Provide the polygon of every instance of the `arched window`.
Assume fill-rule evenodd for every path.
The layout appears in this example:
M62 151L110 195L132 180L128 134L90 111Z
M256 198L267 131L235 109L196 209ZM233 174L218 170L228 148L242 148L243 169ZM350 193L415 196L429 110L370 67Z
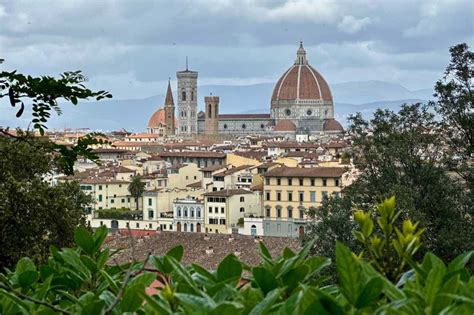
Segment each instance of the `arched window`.
M198 207L196 213L197 211L197 218L200 218L201 216L201 209L199 208Z
M184 223L184 232L187 232L187 223Z
M188 215L188 210L186 206L184 209L184 217L187 217Z
M255 225L252 225L251 228L251 234L252 236L256 236L257 234L257 230Z
M186 92L184 91L182 91L182 100L185 101L186 101Z
M194 232L194 226L191 222L190 227L190 232Z
M242 129L246 129L246 124L242 124Z
M245 211L244 207L241 207L240 210L240 212L245 212Z
M191 91L191 101L195 100L194 99L194 91Z
M181 209L179 206L177 209L177 216L180 217L181 217Z

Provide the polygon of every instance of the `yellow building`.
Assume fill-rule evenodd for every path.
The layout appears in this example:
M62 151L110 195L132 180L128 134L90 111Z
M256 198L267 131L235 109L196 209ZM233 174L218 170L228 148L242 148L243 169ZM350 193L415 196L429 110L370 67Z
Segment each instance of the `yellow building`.
M206 232L213 233L231 234L233 228L237 229L237 223L241 217L243 222L243 217L252 215L256 217L261 216L261 198L260 193L245 189L225 189L223 190L210 192L203 194L204 198L204 220Z
M306 212L309 208L320 206L322 201L331 196L338 198L342 189L341 181L342 175L346 172L345 168L337 167L318 167L308 168L290 167L282 166L270 170L264 174L263 200L264 210L264 231L265 235L274 236L285 236L296 237L304 233L304 225L307 220Z
M129 182L124 180L120 180L100 178L90 178L88 179L84 179L80 181L80 186L83 191L93 197L94 201L92 205L92 210L119 208L126 208L135 209L136 207L134 198L130 196L130 194L128 190Z

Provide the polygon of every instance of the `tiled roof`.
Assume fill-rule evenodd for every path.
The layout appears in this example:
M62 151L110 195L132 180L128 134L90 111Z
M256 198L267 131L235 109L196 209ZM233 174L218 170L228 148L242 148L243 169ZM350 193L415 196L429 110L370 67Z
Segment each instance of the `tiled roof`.
M243 170L247 169L251 167L251 165L240 165L242 166L234 167L230 168L224 171L213 175L214 176L227 176L237 172Z
M158 154L158 156L163 157L188 157L207 158L225 158L226 154L221 152L205 151L182 151L180 152L162 152Z
M201 188L202 186L201 181L196 181L198 182L192 183L187 185L186 187L193 188Z
M278 167L271 170L264 174L265 177L341 177L346 171L346 169L341 167L317 167L309 168L291 167L281 166L283 167Z
M213 172L218 170L223 169L227 167L226 165L210 165L212 166L203 167L205 168L201 168L198 170L205 172Z
M252 194L252 191L244 189L224 189L222 190L209 192L202 195L204 196L208 196L227 197L235 195L248 194Z
M185 264L197 264L207 269L216 270L219 263L228 255L232 253L237 254L243 262L253 266L259 264L261 260L259 253L259 240L263 241L273 257L277 257L281 255L285 247L288 247L294 251L298 251L300 248L299 240L294 238L274 237L265 236L260 238L256 238L251 236L237 235L214 234L175 232L161 232L151 235L139 243L137 240L133 251L137 261L143 261L150 252L153 255L161 256L174 247L180 245L184 246L184 255L181 261ZM125 248L110 261L110 264L130 262L132 251L130 244L130 238L126 237L122 237L108 242L106 245L113 249ZM212 253L208 254L205 251L212 247Z
M296 127L294 123L289 120L285 120L280 120L275 126L274 130L277 131L292 131L292 132L296 131Z
M271 118L270 114L220 114L218 117L219 120L223 120L230 119L228 120L237 119L267 119Z
M332 131L343 132L344 130L342 126L337 120L333 119L326 119L323 126L324 131Z

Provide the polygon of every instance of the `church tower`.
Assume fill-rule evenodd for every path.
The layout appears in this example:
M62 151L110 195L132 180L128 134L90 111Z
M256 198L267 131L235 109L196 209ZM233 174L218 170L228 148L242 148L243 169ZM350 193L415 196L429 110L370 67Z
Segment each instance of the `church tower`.
M218 127L219 105L219 96L207 96L204 98L205 110L205 134L216 136L219 132Z
M170 81L169 79L168 84L167 92L166 94L164 106L165 114L166 134L167 136L176 134L175 133L175 107L171 88Z
M176 72L178 88L177 90L178 98L178 126L179 124L178 134L184 136L189 136L196 135L198 130L197 121L197 84L198 72L188 70L187 60L186 63L186 70Z

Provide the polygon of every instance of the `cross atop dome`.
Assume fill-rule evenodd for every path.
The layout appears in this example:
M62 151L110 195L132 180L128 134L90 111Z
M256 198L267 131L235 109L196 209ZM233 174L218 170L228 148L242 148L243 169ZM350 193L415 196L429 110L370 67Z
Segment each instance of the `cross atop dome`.
M300 41L300 45L298 50L297 51L297 57L295 61L295 65L307 65L308 63L306 57L306 52L303 46L303 41Z

